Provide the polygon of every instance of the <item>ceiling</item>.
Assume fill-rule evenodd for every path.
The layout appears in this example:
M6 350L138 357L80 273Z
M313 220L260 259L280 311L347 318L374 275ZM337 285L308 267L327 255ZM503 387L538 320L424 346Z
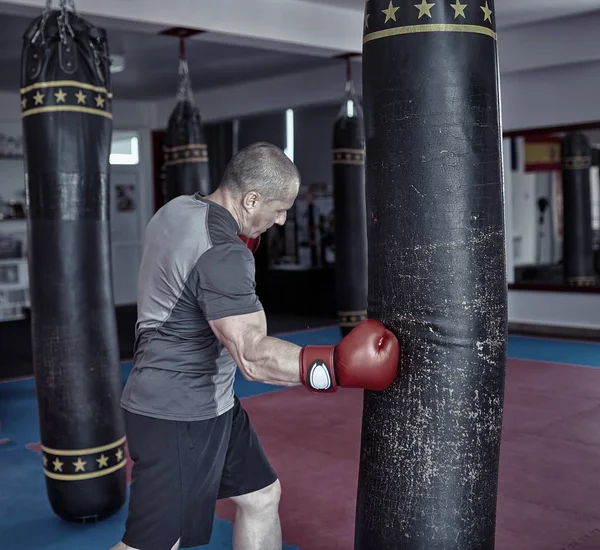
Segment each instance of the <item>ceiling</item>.
M272 50L264 48L227 44L221 39L212 43L209 33L197 39L187 40L187 51L194 90L199 91L222 86L339 64L339 60L320 56ZM125 70L113 76L113 90L117 98L139 100L152 100L168 98L177 94L178 78L178 38L143 32L109 30L111 53L125 55ZM496 0L498 26L511 26L544 19L573 15L581 12L600 9L600 0ZM21 35L32 19L24 16L2 14L0 18L0 90L15 91L19 89L20 77ZM316 2L363 10L365 0L298 0L304 2Z
M212 42L204 38L200 40L187 39L186 48L193 89L197 91L258 79L338 64L338 60L299 54L280 52L266 49ZM178 74L179 38L155 34L109 30L109 42L111 53L125 55L125 71L112 75L113 93L121 99L146 100L161 99L177 93L179 79ZM17 91L20 86L21 37L32 18L4 14L0 19L0 91Z
M497 17L497 28L503 28L530 23L548 19L570 16L600 9L600 0L495 0L495 9ZM301 0L303 1L361 10L364 10L365 0Z

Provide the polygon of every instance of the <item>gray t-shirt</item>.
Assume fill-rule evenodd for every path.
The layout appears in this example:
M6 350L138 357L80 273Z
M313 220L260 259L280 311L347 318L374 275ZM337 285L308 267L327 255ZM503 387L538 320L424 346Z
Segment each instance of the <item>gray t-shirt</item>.
M263 307L255 293L255 267L253 255L239 237L237 223L226 209L197 195L177 197L166 204L156 213L147 226L144 249L138 279L138 315L133 369L126 383L121 400L122 407L131 412L163 419L193 421L216 417L230 409L234 403L233 385L236 366L231 356L211 330L208 320L260 311Z

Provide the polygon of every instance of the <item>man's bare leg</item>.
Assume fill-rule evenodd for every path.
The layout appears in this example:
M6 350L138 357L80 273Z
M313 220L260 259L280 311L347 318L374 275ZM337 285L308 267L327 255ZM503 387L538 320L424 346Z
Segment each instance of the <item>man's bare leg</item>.
M119 542L117 545L110 549L111 550L144 550L142 549L136 549L124 544L125 543ZM172 550L179 550L180 541L179 539L171 549Z
M279 515L279 504L281 492L281 487L279 481L259 491L245 495L232 498L237 507L233 531L233 550L282 550L282 536Z

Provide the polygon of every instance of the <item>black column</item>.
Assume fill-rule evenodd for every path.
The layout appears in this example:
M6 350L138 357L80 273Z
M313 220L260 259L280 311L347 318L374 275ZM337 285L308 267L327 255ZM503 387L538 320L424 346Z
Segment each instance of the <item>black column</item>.
M123 505L126 494L125 432L119 401L122 389L110 257L109 158L112 134L112 98L106 32L65 9L47 12L33 21L25 33L22 56L21 97L28 205L29 267L33 359L43 456L43 468L49 500L55 513L66 520L82 522L101 519L115 512Z
M588 139L584 134L574 133L563 137L561 147L562 181L563 185L563 257L565 281L567 285L578 286L593 286L595 282L591 211L590 169L592 164L592 150Z
M366 3L363 56L363 96L365 119L367 212L369 259L368 314L388 326L399 337L401 356L396 384L383 393L365 392L356 523L356 550L493 550L505 369L507 298L497 52L494 1L442 3L438 2L402 3L396 0L371 0Z

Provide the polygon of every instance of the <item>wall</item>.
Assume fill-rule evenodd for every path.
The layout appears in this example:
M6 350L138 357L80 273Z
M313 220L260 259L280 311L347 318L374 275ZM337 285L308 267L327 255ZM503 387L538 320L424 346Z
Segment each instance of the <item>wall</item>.
M583 63L510 74L501 76L503 130L508 131L536 127L544 127L600 120L600 103L597 98L597 91L600 87L600 63ZM332 67L206 91L196 95L204 121L210 122L238 117L260 116L266 113L281 112L290 106L299 110L312 105L323 105L323 117L317 116L315 122L323 128L330 126L324 122L328 107L338 105L344 94L344 63ZM140 166L140 227L144 228L152 213L150 129L163 127L173 106L172 97L154 104L114 101L115 128L139 130L141 138L140 149L142 160ZM591 312L600 311L600 296L585 295L585 303L592 308L578 307L582 298L570 293L564 297L558 294L524 293L515 294L511 290L509 316L512 321L525 321L544 324L554 322L547 311L556 311L558 321L575 326L600 326L600 317ZM0 94L0 128L10 124L20 127L18 94ZM301 146L296 144L297 160L307 166L304 170L308 178L313 178L310 156L302 160ZM361 93L361 63L353 63L356 92ZM507 205L512 203L507 194ZM326 172L317 169L317 174Z
M583 63L510 74L501 76L503 131L600 121L600 103L597 98L597 91L600 87L600 63ZM343 66L261 81L204 94L197 96L205 119L235 116L247 112L254 114L293 107L300 109L312 104L331 105L339 104L343 95ZM528 323L542 325L560 325L577 327L600 328L600 295L569 293L519 292L510 290L509 295L509 321L516 323ZM360 64L354 63L354 77L357 93L361 94L361 77ZM510 193L506 193L506 206L519 201L512 193L518 192L517 184L513 182ZM164 104L158 104L158 113L165 112Z
M156 116L156 107L153 103L133 102L115 100L113 108L113 125L115 130L126 130L135 131L139 137L139 147L140 161L138 166L111 166L111 185L133 185L135 189L136 208L134 213L119 213L115 206L115 196L112 192L112 218L111 237L113 261L113 280L115 303L119 305L135 303L137 290L137 271L141 257L142 239L147 223L153 213L152 198L152 180L150 131L159 125ZM0 160L0 197L7 199L21 199L24 192L24 169L23 160ZM22 135L20 113L19 94L0 93L0 134L18 137ZM25 222L17 221L0 221L0 232L18 233L20 238L24 237Z

